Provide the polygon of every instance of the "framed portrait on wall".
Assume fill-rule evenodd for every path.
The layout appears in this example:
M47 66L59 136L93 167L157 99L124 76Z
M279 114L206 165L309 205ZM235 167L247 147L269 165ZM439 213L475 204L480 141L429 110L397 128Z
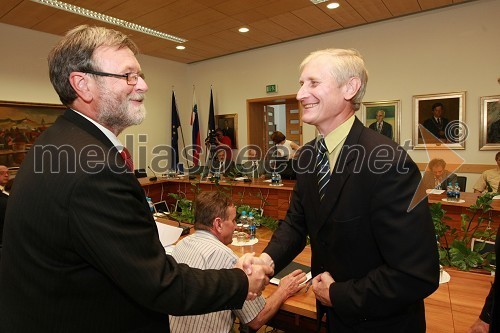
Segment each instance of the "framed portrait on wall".
M381 134L386 136L398 143L400 139L400 124L401 100L386 100L388 101L364 102L362 104L362 121L365 126L378 132Z
M0 101L0 164L4 165L10 168L20 166L27 152L40 134L54 123L58 116L62 115L66 107L62 105L54 104L32 103Z
M500 150L500 95L495 96L485 96L480 98L480 111L481 115L480 134L480 139L479 150Z
M468 134L468 130L465 124L465 90L464 92L444 93L437 94L417 95L413 96L413 112L414 116L413 137L414 149L465 149L465 142Z
M222 130L225 136L228 136L231 140L232 145L232 149L238 149L237 140L237 114L227 114L225 115L215 115L216 121L216 126Z

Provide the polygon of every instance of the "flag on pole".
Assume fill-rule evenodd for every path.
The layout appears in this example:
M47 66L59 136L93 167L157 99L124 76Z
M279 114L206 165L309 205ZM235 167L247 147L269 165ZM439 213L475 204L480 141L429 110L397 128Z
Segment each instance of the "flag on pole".
M212 88L210 91L210 99L209 114L208 131L208 135L215 135L215 131L216 127L215 122L215 115L214 106Z
M194 166L198 166L199 164L199 158L201 151L201 143L199 127L198 110L194 89L193 91L193 108L191 116L192 136L192 145L194 146L193 153L193 162Z
M172 150L171 163L170 168L176 170L179 159L178 139L179 138L177 129L181 126L176 102L175 95L174 91L172 91L172 107L171 105L172 114L171 118L172 138L171 142Z

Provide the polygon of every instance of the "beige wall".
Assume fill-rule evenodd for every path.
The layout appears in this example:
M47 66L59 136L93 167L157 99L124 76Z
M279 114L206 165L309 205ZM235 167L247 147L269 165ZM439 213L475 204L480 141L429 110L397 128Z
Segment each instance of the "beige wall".
M133 134L137 144L137 134L148 134L148 151L155 145L170 144L170 98L172 85L175 89L186 143L191 143L189 122L191 109L193 83L196 87L202 137L206 135L210 86L213 85L216 113L221 114L238 113L238 141L241 146L247 142L246 113L246 99L266 97L265 84L278 84L278 95L294 94L298 89L298 65L309 52L326 47L356 48L363 54L369 71L369 82L364 101L402 100L402 114L401 140L411 140L413 126L412 95L466 91L465 118L470 133L464 150L457 151L469 164L494 164L494 151L479 151L480 96L500 95L497 79L500 75L500 44L498 40L500 25L497 14L500 10L500 0L481 0L439 10L354 28L187 65L146 56L139 56L150 89L147 100L148 118L142 125L127 130L126 134ZM2 48L0 67L1 79L0 100L57 103L58 99L47 78L46 59L47 53L59 37L6 25L0 23L0 44ZM425 151L410 151L410 155L418 162L424 162L427 157ZM304 124L304 143L314 137L314 128ZM145 167L151 158L151 153L143 161L135 161ZM477 176L469 175L468 190Z

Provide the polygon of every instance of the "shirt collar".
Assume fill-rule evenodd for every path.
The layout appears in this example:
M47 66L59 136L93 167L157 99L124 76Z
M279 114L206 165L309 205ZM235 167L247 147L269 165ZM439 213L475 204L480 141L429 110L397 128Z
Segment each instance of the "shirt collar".
M328 150L329 154L342 142L345 140L351 129L354 123L355 116L353 115L338 127L324 137L326 146ZM317 141L320 137L322 136L318 136Z
M103 133L112 143L118 150L120 154L124 147L120 140L115 136L113 132L112 132L108 129L94 120L80 112L76 110L72 109L72 110L80 115L89 121L101 130Z

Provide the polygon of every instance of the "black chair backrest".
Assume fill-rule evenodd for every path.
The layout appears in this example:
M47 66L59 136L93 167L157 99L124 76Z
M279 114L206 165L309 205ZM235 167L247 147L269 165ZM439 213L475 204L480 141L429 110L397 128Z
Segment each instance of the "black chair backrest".
M134 173L136 177L137 178L143 178L147 177L147 173L145 169L136 169L135 171L134 169Z
M457 176L457 182L459 186L461 191L464 192L466 191L467 177L463 176Z

